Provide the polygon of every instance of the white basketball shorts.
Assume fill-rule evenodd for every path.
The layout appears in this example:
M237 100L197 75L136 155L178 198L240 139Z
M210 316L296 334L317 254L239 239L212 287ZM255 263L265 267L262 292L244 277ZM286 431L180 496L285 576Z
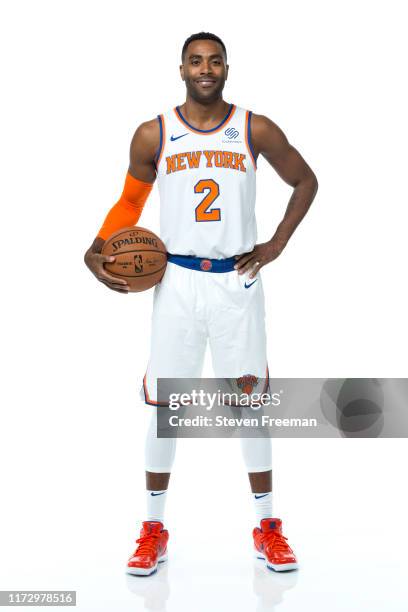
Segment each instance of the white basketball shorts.
M170 255L163 279L154 289L150 356L140 396L148 404L157 405L157 378L200 378L208 339L210 346L214 376L218 378L238 378L249 375L262 379L268 379L266 344L264 295L260 273L251 280L247 274L240 275L233 269L234 257L227 260L212 260L188 256Z

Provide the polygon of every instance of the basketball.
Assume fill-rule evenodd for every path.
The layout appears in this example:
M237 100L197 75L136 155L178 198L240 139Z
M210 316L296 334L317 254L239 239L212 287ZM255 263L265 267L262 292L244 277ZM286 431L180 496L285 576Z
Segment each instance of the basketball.
M149 289L157 284L163 276L167 265L167 252L164 244L157 235L145 228L134 226L121 229L110 236L105 242L102 249L102 254L116 257L114 262L104 264L107 271L112 275L126 280L129 286L129 292L140 292Z

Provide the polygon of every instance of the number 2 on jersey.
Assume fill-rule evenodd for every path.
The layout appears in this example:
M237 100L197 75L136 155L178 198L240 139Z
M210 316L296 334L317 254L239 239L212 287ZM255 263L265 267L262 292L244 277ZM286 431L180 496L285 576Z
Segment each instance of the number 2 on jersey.
M220 208L214 208L209 210L210 207L219 195L219 185L212 179L201 179L194 187L195 193L204 193L205 190L209 190L208 192L195 209L196 222L215 221L220 221L221 217L221 212Z

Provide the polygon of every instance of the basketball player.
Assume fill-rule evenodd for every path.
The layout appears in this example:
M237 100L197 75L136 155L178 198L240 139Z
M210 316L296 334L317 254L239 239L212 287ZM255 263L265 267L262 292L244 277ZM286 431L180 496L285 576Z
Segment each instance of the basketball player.
M85 255L85 262L100 282L120 294L129 292L126 280L115 278L104 269L104 263L115 259L101 254L103 243L114 231L137 223L148 196L157 178L160 196L160 236L168 250L168 264L162 281L155 287L150 358L143 384L143 400L151 407L152 416L145 446L147 498L147 513L135 551L127 563L127 572L137 575L151 575L167 555L168 532L164 527L164 510L170 474L175 452L176 439L157 438L156 422L158 406L157 378L200 378L207 339L210 344L214 373L217 378L268 378L267 366L264 299L260 270L279 256L313 201L317 190L317 180L311 169L276 124L265 116L257 115L223 99L222 94L228 74L227 53L223 41L213 34L201 32L188 38L183 45L180 73L187 90L186 102L138 126L130 146L130 163L122 196L109 212L95 240ZM271 569L279 571L297 568L297 559L282 533L282 521L272 515L271 438L251 439L241 438L242 450L248 472L258 525L253 531L255 553ZM257 160L261 154L284 181L294 188L283 218L271 239L256 245L255 194Z

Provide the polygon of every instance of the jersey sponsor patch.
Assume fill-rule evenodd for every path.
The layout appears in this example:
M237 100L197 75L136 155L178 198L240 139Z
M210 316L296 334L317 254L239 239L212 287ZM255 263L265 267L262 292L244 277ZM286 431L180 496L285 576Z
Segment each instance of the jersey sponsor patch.
M229 127L231 128L228 128L224 131L224 135L227 137L222 140L222 143L241 144L242 140L241 139L237 139L240 134L238 130L233 127Z

